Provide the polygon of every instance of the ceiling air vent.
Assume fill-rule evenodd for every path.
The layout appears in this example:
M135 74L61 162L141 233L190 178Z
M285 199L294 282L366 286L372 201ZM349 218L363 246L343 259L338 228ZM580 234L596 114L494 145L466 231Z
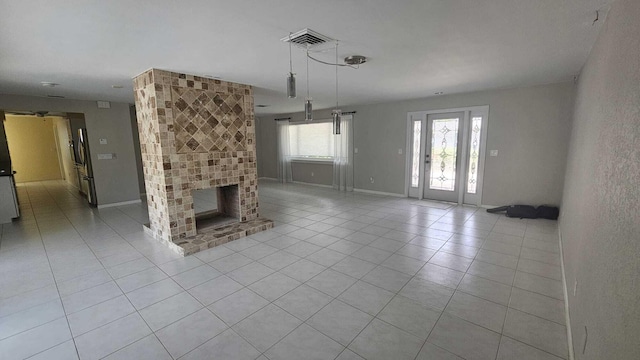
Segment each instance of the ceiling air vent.
M304 49L314 49L322 46L323 45L329 45L333 47L335 40L312 30L307 28L306 29L301 30L281 39L281 41L286 42L290 42L294 45Z

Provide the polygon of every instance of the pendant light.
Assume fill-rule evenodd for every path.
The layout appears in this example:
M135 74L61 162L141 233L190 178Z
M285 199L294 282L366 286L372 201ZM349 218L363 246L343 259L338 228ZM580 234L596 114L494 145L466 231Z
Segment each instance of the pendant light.
M311 121L313 120L312 107L312 100L309 94L309 56L308 49L307 47L306 55L307 55L306 59L307 81L307 95L305 103L305 121Z
M333 131L334 135L340 135L341 119L342 112L339 108L338 99L338 48L338 43L336 40L335 52L336 58L335 67L336 101L336 108L332 111L333 123Z
M292 71L292 53L291 36L291 32L289 35L289 39L290 61L290 71L287 77L287 94L288 98L296 98L296 81L294 73Z

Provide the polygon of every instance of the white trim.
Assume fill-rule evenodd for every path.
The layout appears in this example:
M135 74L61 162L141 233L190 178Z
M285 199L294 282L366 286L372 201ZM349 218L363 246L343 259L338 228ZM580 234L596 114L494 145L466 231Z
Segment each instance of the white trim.
M279 181L277 178L267 177L260 177L257 179L261 180L260 179L266 180Z
M364 189L360 189L354 188L354 192L364 193L378 195L388 196L406 198L405 194L395 193L383 192L370 190Z
M143 201L140 199L136 200L134 200L121 202L113 203L98 205L97 208L100 209L128 205L141 203Z
M471 129L470 123L472 118L471 111L466 111L463 113L462 136L461 143L463 148L460 154L460 161L459 165L462 171L465 176L459 176L457 185L459 189L457 203L460 205L464 204L464 200L466 193L466 187L468 172L467 160L470 155L470 147L469 140L470 136L469 132ZM469 204L478 206L478 201L476 204Z
M476 195L477 199L476 206L482 206L482 194L484 171L486 156L486 148L490 105L482 105L480 106L473 106L467 107L438 109L412 112L407 113L406 149L405 174L405 193L408 197L410 184L409 180L410 162L411 121L418 118L427 119L427 115L457 112L464 112L465 124L473 117L474 113L483 115L483 127L481 135L481 142L478 175L478 182ZM418 199L421 200L424 196L424 162L422 160L420 166L421 170L421 182L419 189ZM426 145L424 140L426 139L426 129L422 129L423 137L421 141L421 154L420 158L424 161L424 154L426 151ZM463 194L461 202L459 198L459 204L464 204L464 193L466 190L466 185L459 190Z
M411 165L412 157L412 129L413 131L412 122L412 118L409 112L407 115L406 132L406 138L405 161L405 188L404 193L405 197L409 197L409 195L411 184L411 175L410 173L412 169L412 163Z
M316 186L318 187L329 188L333 189L333 186L331 185L320 184L314 183L310 183L298 181L293 181L292 183L296 184L305 185Z
M292 163L305 163L312 164L329 165L333 165L334 161L334 159L314 158L301 158L291 157L290 159Z
M558 230L559 234L560 257L561 261L561 265L562 279L564 298L565 320L565 324L567 335L568 348L569 356L569 360L574 360L575 358L573 344L571 325L570 318L569 309L568 294L566 278L563 251L562 234L560 230Z

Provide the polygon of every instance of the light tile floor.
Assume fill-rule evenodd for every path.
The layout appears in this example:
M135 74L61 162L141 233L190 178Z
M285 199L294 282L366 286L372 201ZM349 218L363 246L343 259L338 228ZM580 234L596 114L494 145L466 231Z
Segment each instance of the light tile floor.
M61 182L30 183L18 186L23 214L21 221L2 225L0 244L0 359L17 359L291 359L566 359L567 348L556 223L542 220L518 220L490 214L479 208L356 193L341 193L328 189L261 181L260 192L261 214L276 221L276 228L182 259L143 234L141 226L147 219L144 204L92 210Z

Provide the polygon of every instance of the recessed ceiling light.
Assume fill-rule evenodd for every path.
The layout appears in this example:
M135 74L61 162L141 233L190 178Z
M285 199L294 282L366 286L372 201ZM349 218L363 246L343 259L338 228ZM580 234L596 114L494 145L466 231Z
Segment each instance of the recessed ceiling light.
M121 89L124 87L121 85L112 85L112 88L117 89Z
M433 93L436 95L442 95L445 93L441 91L437 92Z
M40 83L42 84L41 85L45 87L54 87L60 85L57 83L44 81Z

